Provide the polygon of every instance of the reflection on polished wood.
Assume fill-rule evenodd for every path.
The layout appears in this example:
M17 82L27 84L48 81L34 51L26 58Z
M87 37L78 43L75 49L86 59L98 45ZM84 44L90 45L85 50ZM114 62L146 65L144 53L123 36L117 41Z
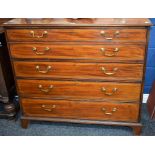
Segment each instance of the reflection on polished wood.
M72 18L36 18L38 19L29 18L23 19L25 18L17 18L19 19L14 19L5 23L4 25L11 26L16 25L16 26L20 25L27 26L34 26L38 25L47 26L67 26L147 26L151 25L151 23L148 19L144 18L80 18L76 19Z

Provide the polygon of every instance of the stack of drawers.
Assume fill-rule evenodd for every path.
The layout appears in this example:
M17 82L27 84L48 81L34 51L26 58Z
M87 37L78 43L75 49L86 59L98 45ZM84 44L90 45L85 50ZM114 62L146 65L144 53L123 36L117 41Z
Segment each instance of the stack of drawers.
M26 128L29 120L41 120L58 121L105 124L132 126L137 134L140 132L141 125L139 122L139 117L142 87L144 63L146 43L147 29L146 27L101 27L87 26L73 27L65 26L53 27L47 27L42 25L39 27L32 27L8 28L6 32L10 49L10 54L15 74L18 92L23 113L22 120L22 126Z

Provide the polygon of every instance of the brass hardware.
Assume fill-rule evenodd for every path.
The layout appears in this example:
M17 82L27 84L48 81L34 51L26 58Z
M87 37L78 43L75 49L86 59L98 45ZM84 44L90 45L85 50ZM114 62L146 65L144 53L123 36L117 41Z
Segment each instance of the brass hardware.
M99 49L103 52L105 51L105 48L103 48Z
M38 86L38 87L40 90L41 91L45 93L48 93L53 87L53 85L50 85L47 89L43 89L43 87L40 83Z
M115 52L119 52L119 48L116 48L112 51Z
M100 48L101 52L105 52L103 53L105 57L106 56L109 57L116 56L119 51L119 48L115 48L113 51L113 54L110 54L106 53L106 52L105 48L101 48L101 50Z
M107 111L106 108L102 108L101 110L103 111L105 115L111 115L118 110L116 109L118 108L114 108L113 107L112 112L105 112Z
M101 89L103 93L104 91L104 94L108 96L112 96L113 94L117 92L118 88L113 88L111 93L107 92L106 88L102 87Z
M117 37L120 33L120 31L116 31L115 34Z
M105 31L101 31L100 34L107 40L111 40L114 39L110 37L106 37L106 35Z
M40 35L35 35L35 32L34 31L30 31L30 35L31 34L33 38L42 38L48 34L48 32L47 31L43 31L43 33L39 36Z
M51 49L49 47L45 47L45 51L49 51Z
M104 39L108 40L112 40L114 38L108 37Z
M105 31L101 31L100 34L107 40L112 40L113 38L114 37L118 37L118 36L120 33L120 31L116 31L113 36L113 37L106 37L106 32Z
M103 67L101 67L101 71L102 70L104 74L109 75L109 76L112 75L116 74L116 71L119 69L115 67L114 69L113 67L113 72L106 72L106 69Z
M41 105L41 108L43 108L43 110L50 112L57 107L55 106L57 105L43 105L45 104Z
M33 52L34 51L37 51L37 48L36 47L32 47Z
M100 34L105 37L105 31L101 31Z
M45 51L49 51L51 49L49 47L45 47L44 52L38 52L36 47L32 47L32 49L35 53L37 55L44 55L45 53Z
M40 70L40 66L38 65L35 67L38 72L44 74L48 73L51 69L51 66L47 66L46 70L42 71L44 70Z

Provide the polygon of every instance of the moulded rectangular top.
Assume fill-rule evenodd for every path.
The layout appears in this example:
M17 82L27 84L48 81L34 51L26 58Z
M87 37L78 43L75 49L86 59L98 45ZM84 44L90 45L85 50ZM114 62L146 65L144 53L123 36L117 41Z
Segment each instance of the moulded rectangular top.
M2 25L5 27L6 25L7 27L12 26L150 26L152 25L150 20L147 18L18 18L10 20Z

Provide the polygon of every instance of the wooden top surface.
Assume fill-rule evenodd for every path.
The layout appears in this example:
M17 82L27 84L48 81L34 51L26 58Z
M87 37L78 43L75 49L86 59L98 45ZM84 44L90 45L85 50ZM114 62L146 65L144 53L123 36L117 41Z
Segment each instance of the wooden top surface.
M3 24L3 26L40 26L148 26L152 25L150 20L146 18L16 18L18 19L13 19Z
M13 18L0 18L0 25L1 25L6 22L12 19Z

